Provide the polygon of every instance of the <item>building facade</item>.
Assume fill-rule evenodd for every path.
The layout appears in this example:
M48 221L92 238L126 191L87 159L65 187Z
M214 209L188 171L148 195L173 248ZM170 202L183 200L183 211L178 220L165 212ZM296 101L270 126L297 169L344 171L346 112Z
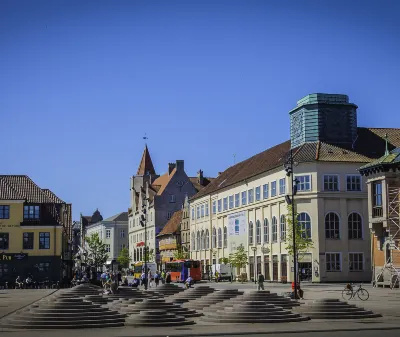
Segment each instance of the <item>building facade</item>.
M400 148L392 149L389 153L389 147L393 148L393 144L386 144L386 150L383 156L377 160L360 168L360 173L367 178L368 202L368 210L369 227L371 231L372 250L373 278L377 286L383 286L398 287L400 279Z
M180 234L181 238L180 239L182 252L189 255L190 253L190 241L191 243L190 236L190 209L189 198L186 198L184 204L182 208L182 220L180 228Z
M106 263L107 267L113 270L118 268L117 259L120 253L123 248L128 248L128 212L122 212L113 216L91 225L86 228L86 238L96 233L98 234L102 242L106 245L106 249L108 254L108 259Z
M297 193L295 197L295 206L298 221L304 236L313 241L313 248L300 255L298 266L301 280L317 282L371 281L371 245L368 222L368 200L365 180L357 170L362 164L371 162L380 155L379 149L373 141L382 142L384 129L357 128L356 104L349 103L346 95L313 94L301 99L290 113L290 141L282 143L233 166L223 172L211 183L192 198L190 207L191 249L192 258L200 260L203 266L203 273L207 273L211 265L235 251L239 245L243 245L250 259L245 271L250 279L260 270L268 281L293 281L293 258L288 255L286 238L287 234L286 218L287 212L286 196L291 194L291 182L283 168L291 152L295 162L294 175L297 181ZM400 133L400 129L390 129L390 140L396 142Z
M185 172L183 160L178 160L174 163L168 164L168 171L162 175L157 175L154 168L147 146L144 150L140 164L136 176L131 177L130 192L131 190L131 206L128 211L129 223L129 239L130 255L133 262L144 261L145 234L145 230L139 222L145 208L147 225L147 247L154 257L155 262L160 263L161 261L157 236L175 212L181 209L186 197L190 197L198 192L192 179Z
M61 280L63 276L70 277L72 265L71 248L70 244L72 237L71 204L67 204L48 189L42 189L27 176L23 175L0 175L0 283L7 282L14 282L17 277L26 278L30 273L36 281L43 281L46 277L53 281Z
M181 240L180 229L182 221L183 210L179 210L174 213L171 218L164 227L157 237L159 241L159 247L161 259L161 263L172 261L176 255L176 254L181 248Z
M79 248L83 243L83 239L85 238L86 230L87 227L99 222L103 220L103 218L99 210L97 209L93 212L92 216L86 216L81 214L80 219L80 221L73 221L72 230L72 234L73 238L72 241L73 249L73 253L74 255L78 253L79 252ZM82 234L83 232L83 238L82 236L81 232Z

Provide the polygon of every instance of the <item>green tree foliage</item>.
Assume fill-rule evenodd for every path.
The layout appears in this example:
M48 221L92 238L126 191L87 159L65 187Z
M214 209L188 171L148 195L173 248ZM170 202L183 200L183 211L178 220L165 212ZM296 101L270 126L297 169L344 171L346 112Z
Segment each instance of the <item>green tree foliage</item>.
M98 234L99 233L95 233L90 236L86 238L87 248L87 255L84 262L91 266L97 267L96 268L96 269L103 266L106 262L108 258L108 254L106 250L106 244L103 243L100 238Z
M173 256L174 260L181 260L188 259L190 258L190 254L182 249L182 247L180 247L174 252Z
M220 257L220 262L223 264L228 265L226 264L230 264L229 258L225 257L221 258Z
M235 252L230 254L228 260L232 267L236 267L240 273L240 270L248 264L248 255L243 245L241 244L236 250ZM243 278L242 281L243 283Z
M144 256L145 260L143 261L150 262L154 262L154 256L155 258L154 249L149 249L147 246L147 249L145 251L145 258Z
M119 257L118 255L117 261L122 268L128 268L130 263L131 259L129 255L129 251L128 248L124 247L120 252Z

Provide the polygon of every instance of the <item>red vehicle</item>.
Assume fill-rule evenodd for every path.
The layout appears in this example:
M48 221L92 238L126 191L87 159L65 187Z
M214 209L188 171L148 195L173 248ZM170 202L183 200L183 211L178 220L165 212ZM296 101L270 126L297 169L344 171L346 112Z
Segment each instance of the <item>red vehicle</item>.
M177 260L165 263L165 270L170 271L171 277L171 282L184 282L190 275L194 281L201 281L201 270L200 261L188 259L186 260Z

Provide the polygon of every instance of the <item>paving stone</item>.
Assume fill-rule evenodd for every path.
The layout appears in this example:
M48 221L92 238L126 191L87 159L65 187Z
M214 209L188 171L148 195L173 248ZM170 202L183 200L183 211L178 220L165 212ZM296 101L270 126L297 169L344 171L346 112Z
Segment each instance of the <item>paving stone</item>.
M195 324L195 322L191 320L187 320L185 317L176 315L175 313L169 312L165 310L158 309L156 310L148 310L142 311L138 314L134 314L130 316L126 319L126 325L155 327L158 326L179 326L186 325Z

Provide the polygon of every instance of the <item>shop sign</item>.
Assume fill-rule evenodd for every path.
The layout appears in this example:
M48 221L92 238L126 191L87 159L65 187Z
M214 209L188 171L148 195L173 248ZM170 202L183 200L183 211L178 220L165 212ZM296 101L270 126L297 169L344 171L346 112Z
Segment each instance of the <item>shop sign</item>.
M4 261L19 260L26 259L24 258L28 257L28 254L24 253L0 253L0 261Z

